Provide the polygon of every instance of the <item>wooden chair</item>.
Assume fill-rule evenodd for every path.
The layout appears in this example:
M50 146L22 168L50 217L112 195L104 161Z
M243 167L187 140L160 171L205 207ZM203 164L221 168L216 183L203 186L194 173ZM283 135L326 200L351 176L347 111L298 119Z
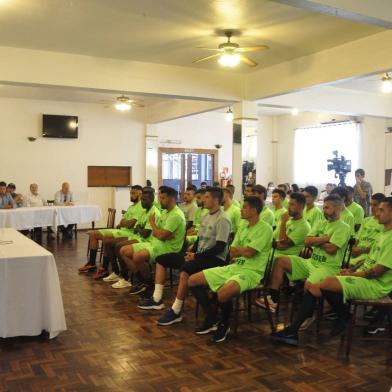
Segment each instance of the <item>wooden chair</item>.
M349 301L350 305L352 308L352 315L350 323L347 334L342 336L342 341L346 340L346 346L345 355L348 357L350 353L353 339L354 331L354 327L356 326L357 316L357 311L359 306L368 307L366 306L378 307L387 309L387 317L388 323L389 339L392 339L392 321L391 317L392 307L392 300L390 296L385 297L377 300L353 300ZM361 337L360 340L383 340L384 338L365 337Z

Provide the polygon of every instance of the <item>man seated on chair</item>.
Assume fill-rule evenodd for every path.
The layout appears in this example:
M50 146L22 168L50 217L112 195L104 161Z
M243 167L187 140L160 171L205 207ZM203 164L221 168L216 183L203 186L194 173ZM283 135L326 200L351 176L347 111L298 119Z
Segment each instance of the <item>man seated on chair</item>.
M9 183L7 186L6 190L12 197L14 201L14 204L16 208L22 207L24 202L24 198L23 198L22 194L16 192L16 185L13 183Z
M116 288L124 288L132 286L128 281L123 281L119 276L119 267L115 255L116 249L116 245L120 243L120 247L135 243L147 241L150 239L152 230L149 219L150 214L154 214L156 224L158 224L161 216L160 212L154 204L155 195L151 189L145 187L141 196L141 205L143 210L133 228L129 230L127 240L124 240L124 237L117 237L103 236L103 264L94 277L95 280L99 280L107 277L106 282L118 282L111 287ZM111 275L109 275L109 264L112 264L113 271Z
M355 243L352 250L350 261L350 266L353 267L358 265L358 263L363 264L367 258L372 247L377 237L383 230L383 225L378 222L377 215L379 206L381 202L385 199L385 195L381 193L377 193L372 195L370 204L371 210L372 215L368 217L364 218L358 233L356 235Z
M348 224L351 230L350 235L353 236L355 235L355 223L353 214L347 209L346 205L348 197L348 191L345 187L339 186L338 186L330 193L333 195L339 195L341 199L342 199L344 203L343 208L340 215L340 219L347 224Z
M281 218L287 211L287 209L283 206L283 202L286 198L286 194L283 190L276 188L272 190L271 200L272 198L272 205L271 209L274 214L274 222L273 229L275 229L279 224Z
M204 324L195 332L200 335L215 331L213 341L217 343L225 340L229 332L229 321L232 308L232 299L245 291L255 288L263 278L272 244L272 227L258 217L263 207L263 202L255 196L245 197L241 213L243 219L231 246L230 252L231 264L227 266L212 268L196 273L189 278L188 284L199 303L202 307L206 315ZM207 290L217 294L218 303L221 310L221 320L217 326L217 318L216 311L212 305Z
M11 195L6 191L6 184L4 181L0 181L0 209L10 209L14 208L15 204L13 199Z
M252 189L253 193L253 196L255 196L259 198L263 203L263 208L260 214L260 219L264 221L269 224L272 228L273 227L275 219L274 214L271 210L265 203L267 195L267 191L265 187L261 185L254 185Z
M164 306L162 299L166 268L172 268L181 269L179 282L175 300L172 306L157 322L158 325L165 326L180 322L182 321L182 311L186 293L189 276L204 269L225 265L228 252L229 237L231 232L231 224L229 219L226 214L222 211L221 206L223 195L222 189L217 187L208 187L204 196L204 207L208 209L208 213L202 217L197 239L182 258L161 259L156 265L156 278L155 289L152 297L140 303L138 308L145 309L162 309Z
M196 191L195 198L197 206L197 209L194 218L194 220L191 227L187 229L187 240L189 244L193 244L196 241L197 237L198 230L200 226L201 219L204 215L208 213L208 209L204 208L204 201L205 189L200 189Z
M232 200L234 205L237 207L241 208L241 202L234 198L235 192L235 186L232 184L227 184L226 187L231 192L232 196Z
M345 204L347 209L352 213L354 217L355 231L357 233L360 228L360 227L363 222L365 213L361 205L355 202L354 199L354 188L350 186L346 186L346 188L348 192Z
M146 292L151 292L154 282L151 277L150 267L155 261L158 256L167 253L175 253L180 251L182 247L185 235L186 223L184 215L176 203L178 194L176 190L170 187L162 187L160 191L160 204L165 211L162 213L160 222L156 225L154 213L149 215L149 221L152 233L150 241L137 243L121 247L120 251L120 255L122 259L126 264L129 270L136 274L139 282L131 287L130 294L134 295Z
M73 206L74 204L74 199L73 194L70 190L70 186L68 182L63 182L61 190L57 191L54 196L54 204L57 206ZM65 227L61 225L57 228L63 233L64 237L69 239L72 238L72 231L75 225L74 224L70 224Z
M179 208L183 211L187 224L187 228L192 227L194 219L197 209L197 205L195 202L195 190L193 186L188 186L184 194L183 201L184 202L180 203Z
M138 185L131 186L130 199L132 203L124 214L120 222L115 229L104 229L94 230L89 232L89 261L83 266L79 268L79 272L88 272L96 269L96 257L100 239L102 241L104 237L115 238L120 238L125 241L128 240L128 236L133 233L132 228L133 228L144 211L141 202L142 187Z
M318 193L318 189L314 186L310 185L310 186L305 187L302 193L305 195L306 205L304 211L304 217L309 223L312 229L318 221L324 219L323 211L314 203L317 199Z
M388 197L381 202L377 214L377 218L379 222L384 228L382 233L378 236L369 256L365 262L357 271L345 270L341 270L339 274L335 276L331 276L318 282L313 282L308 285L302 304L292 324L283 331L273 334L275 339L286 343L295 345L298 344L297 326L301 324L312 312L316 302L317 298L324 298L332 307L338 316L330 333L331 337L337 336L345 332L350 320L349 305L347 301L356 299L361 300L377 300L387 296L392 292L392 197Z
M305 291L310 283L316 283L329 276L335 275L341 268L344 253L350 237L350 227L340 219L340 214L344 206L343 200L337 195L331 195L324 199L323 208L325 219L319 221L306 238L304 244L307 247L313 247L312 255L310 260L303 259L299 256L280 256L275 261L272 274L270 289L270 296L267 297L271 311L275 311L279 300L280 288L286 274L290 281L294 281L306 279L305 284Z
M232 234L231 239L233 239L241 221L241 210L240 208L235 206L233 201L232 194L230 190L224 187L223 192L223 207L222 205L223 210L229 218L231 222L231 226Z

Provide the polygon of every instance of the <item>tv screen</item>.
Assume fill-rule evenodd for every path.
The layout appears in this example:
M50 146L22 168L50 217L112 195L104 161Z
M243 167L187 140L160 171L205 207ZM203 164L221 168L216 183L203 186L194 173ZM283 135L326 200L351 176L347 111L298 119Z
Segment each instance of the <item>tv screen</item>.
M43 114L43 137L58 138L78 138L78 116L51 115Z

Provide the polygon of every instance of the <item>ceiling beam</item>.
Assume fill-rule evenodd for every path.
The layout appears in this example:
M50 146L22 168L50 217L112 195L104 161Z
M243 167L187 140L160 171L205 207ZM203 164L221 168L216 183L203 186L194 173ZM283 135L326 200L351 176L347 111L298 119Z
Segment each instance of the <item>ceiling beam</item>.
M349 0L341 1L343 0L272 0L272 1L310 11L351 20L355 22L368 24L390 29L392 28L392 2L389 0L373 0L369 1Z

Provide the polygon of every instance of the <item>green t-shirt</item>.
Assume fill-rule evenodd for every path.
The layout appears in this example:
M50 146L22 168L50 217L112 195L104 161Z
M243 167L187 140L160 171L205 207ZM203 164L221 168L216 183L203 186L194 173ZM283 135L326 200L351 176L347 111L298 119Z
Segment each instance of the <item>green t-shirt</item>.
M236 234L239 225L241 221L241 212L240 208L235 206L234 203L226 210L222 207L223 210L227 215L230 219L231 223L231 231Z
M259 218L267 223L272 227L274 224L274 218L275 220L274 213L265 205L259 215Z
M139 220L144 211L145 211L141 204L141 201L138 202L128 207L127 211L124 213L122 218L129 221L135 219L135 220Z
M312 229L318 221L324 219L325 219L324 216L323 212L320 208L315 205L310 209L309 210L307 206L305 206L304 212L304 216L310 225Z
M364 219L364 211L361 205L360 205L355 202L353 202L349 205L345 207L352 213L352 214L354 218L354 224L357 225L361 225Z
M388 268L387 272L377 278L370 280L378 282L383 295L388 295L392 290L392 230L384 231L378 235L375 241L368 258L363 265L358 269L361 271L371 268L376 264L384 266Z
M193 227L194 225L195 229L197 229L199 228L201 219L204 215L208 213L208 209L202 207L198 207L195 214L193 223Z
M349 225L351 232L350 230L350 235L352 235L352 237L355 233L355 226L354 217L352 213L346 208L344 208L341 212L341 214L340 219L344 222Z
M269 255L272 245L272 238L273 234L271 226L260 219L257 224L250 226L248 221L242 220L234 239L232 247L238 246L251 248L257 251L256 255L250 258L242 256L235 259L236 263L246 269L254 271L261 274L260 280L264 275L265 269L267 264Z
M311 228L307 221L304 217L298 220L295 220L292 218L289 219L286 224L286 234L288 238L292 241L294 245L286 249L276 249L275 256L286 255L299 255L299 254L304 246L304 241L310 232ZM279 241L280 225L275 229L274 234L274 239Z
M310 230L309 236L320 237L326 236L330 237L330 243L336 245L338 248L336 254L332 255L329 254L319 246L314 246L312 256L311 255L312 264L318 266L322 264L328 265L330 267L340 268L342 263L345 250L351 234L351 228L341 219L331 222L325 219L320 221Z
M279 225L280 221L281 218L283 214L287 212L287 209L283 207L277 210L276 210L275 206L272 206L271 209L274 214L274 223L273 227L275 227L275 228Z
M159 249L159 254L174 253L178 253L182 248L185 236L186 224L185 217L183 213L179 207L175 206L171 211L164 210L164 211L161 215L159 226L160 229L166 230L173 233L173 238L164 241L156 238L157 237L152 236L151 240L151 244L155 247Z
M237 207L240 208L241 208L241 204L240 201L236 200L237 199L232 199L233 204Z
M283 204L282 202L284 209L285 207L287 211L288 209L288 198L286 198L283 200Z
M135 226L140 226L148 230L152 230L151 223L150 225L149 217L151 214L155 214L155 223L159 226L160 219L161 217L161 213L158 208L154 205L149 209L151 210L148 211L144 209L142 214L140 216ZM140 236L140 239L144 241L148 241L151 237L151 233L150 236L146 238L144 238Z

